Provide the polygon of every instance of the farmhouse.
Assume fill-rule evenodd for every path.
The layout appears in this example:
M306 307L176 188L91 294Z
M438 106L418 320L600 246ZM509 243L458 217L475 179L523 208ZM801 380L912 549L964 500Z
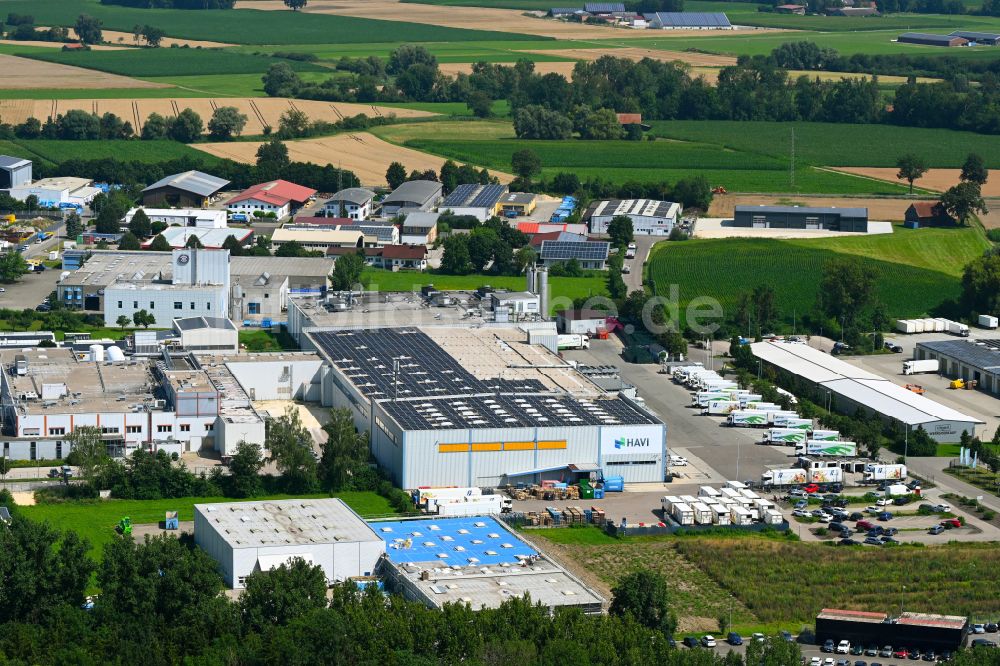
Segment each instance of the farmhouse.
M774 8L775 13L784 14L805 15L807 6L795 4L786 4L784 5L779 5Z
M974 44L981 45L997 46L1000 42L1000 34L992 33L965 31L954 31L948 36L963 38Z
M439 182L420 180L405 182L388 195L382 202L382 217L394 217L402 213L414 211L428 211L435 207L442 197L443 186Z
M644 199L637 200L604 200L592 202L583 215L583 220L589 224L591 233L607 233L608 227L615 216L624 216L632 219L634 235L643 235L668 236L675 226L681 209L679 203Z
M229 181L195 170L185 172L167 176L142 190L142 201L145 206L160 206L200 208L206 207L219 192L228 185Z
M407 215L402 226L401 242L405 244L419 244L424 245L433 243L437 237L437 226L439 214L428 212L412 212Z
M558 241L544 240L541 245L539 263L545 266L566 262L574 258L583 270L605 270L611 243L600 241Z
M25 185L31 182L32 178L32 163L30 160L4 155L0 155L0 189L6 189L18 187Z
M176 226L165 229L161 234L172 248L176 249L185 248L192 238L197 238L202 247L206 249L222 249L228 237L234 237L240 245L246 247L252 245L254 233L252 229L236 228L200 228L182 227ZM145 241L141 246L148 248L152 243L154 239L152 238Z
M273 213L276 218L284 218L303 205L316 194L316 190L298 185L284 180L276 180L252 186L227 202L227 210L232 214L239 214L254 217L257 213L268 214Z
M956 219L949 215L940 202L922 201L924 202L915 202L906 209L904 216L905 221L908 226L953 225L956 223Z
M132 208L126 214L124 220L125 225L128 225L139 210L143 210L151 222L158 222L171 226L193 227L201 229L222 229L228 227L226 210L212 209L156 208Z
M438 208L443 211L448 210L457 215L466 215L476 217L481 223L497 214L501 198L508 193L507 185L497 185L463 184L458 186L453 190Z
M900 35L897 39L897 43L904 43L930 46L951 47L968 46L969 40L959 36L909 32Z
M376 194L372 191L364 188L347 188L336 193L324 205L324 211L327 216L338 217L346 217L353 220L366 220L372 215L372 204Z
M392 245L381 248L380 256L381 260L377 265L389 270L400 269L425 270L427 266L427 248L423 245Z
M730 30L734 29L725 13L717 12L656 12L654 13L645 13L644 16L650 28L667 30L674 29L720 30Z
M964 340L943 340L917 343L914 355L914 359L937 359L939 363L940 373L946 376L977 382L980 389L995 395L1000 393L1000 339Z
M259 571L268 571L297 559L322 568L328 584L374 574L376 565L385 552L385 543L377 533L339 498L322 498L210 504L198 504L194 506L195 543L217 562L222 578L230 588L243 589L246 576Z
M74 207L82 207L90 203L101 190L92 186L93 181L85 178L69 177L54 177L37 180L32 183L26 183L9 189L9 195L16 200L25 201L28 197L34 195L41 206L53 206L68 205Z
M736 205L735 210L734 223L735 227L743 227L759 229L807 229L866 233L868 229L868 208L859 208Z

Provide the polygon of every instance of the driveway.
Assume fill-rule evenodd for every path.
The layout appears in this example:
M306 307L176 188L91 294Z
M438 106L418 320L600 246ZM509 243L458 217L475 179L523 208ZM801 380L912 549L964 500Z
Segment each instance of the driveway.
M629 292L643 289L643 269L653 246L658 242L665 240L663 236L635 236L636 250L636 257L633 259L625 259L625 265L628 266L631 272L623 276Z

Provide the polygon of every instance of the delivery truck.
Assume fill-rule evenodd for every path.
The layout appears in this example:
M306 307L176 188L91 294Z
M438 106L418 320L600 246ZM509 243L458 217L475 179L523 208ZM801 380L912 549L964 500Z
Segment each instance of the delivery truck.
M763 484L780 487L799 485L805 484L808 478L806 470L798 468L792 468L790 469L769 469L764 471L761 478Z
M964 337L968 337L970 333L968 325L959 322L949 321L947 332L953 335Z
M903 361L903 375L911 375L921 373L939 372L939 361L936 359L929 359L917 360Z
M746 410L769 411L781 411L781 406L771 402L763 401L747 401L745 407Z
M768 426L768 412L757 410L734 410L728 415L727 422L729 426L737 427Z
M888 480L901 480L907 478L907 469L905 465L901 464L869 464L865 466L863 474L863 481L866 483L876 483Z
M793 428L772 428L765 432L762 439L762 444L766 444L790 446L806 442L808 438L808 434L806 430Z
M910 489L905 484L897 483L888 486L884 493L886 497L896 497L910 494Z
M689 526L694 524L694 512L689 505L682 502L672 504L671 515L673 517L674 521L683 526Z
M822 483L843 483L844 477L844 471L839 467L827 467L823 468L816 468L808 470L808 482L817 484Z
M692 398L692 405L704 408L707 406L710 401L728 399L729 397L724 391L699 391L694 394Z
M415 504L420 508L424 507L428 500L437 500L439 501L481 496L482 492L481 488L473 487L430 487L416 489L411 493Z
M726 415L740 408L740 404L738 401L730 400L711 400L702 412L703 414L710 415Z
M589 349L589 339L586 335L572 334L558 335L557 346L559 350L572 349Z
M818 441L838 441L840 438L840 432L836 430L813 430L809 438L810 439Z
M996 316L986 315L978 315L978 325L983 328L990 329L996 329L1000 325L1000 321Z
M771 425L778 428L785 427L790 423L797 422L801 420L798 414L792 411L769 412L769 421Z
M795 455L818 456L857 457L857 444L853 442L843 441L834 441L809 439L803 444L796 444Z

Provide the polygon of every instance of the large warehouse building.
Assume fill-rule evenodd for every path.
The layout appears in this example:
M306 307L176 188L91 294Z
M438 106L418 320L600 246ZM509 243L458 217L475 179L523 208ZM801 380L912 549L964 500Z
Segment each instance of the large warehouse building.
M795 343L761 342L750 345L753 353L764 362L807 381L814 385L823 396L828 394L834 409L843 413L852 414L859 410L876 414L887 422L895 422L902 428L915 429L922 426L935 441L947 443L959 441L963 432L974 434L976 427L982 425L982 421L910 391L890 381L803 344Z
M868 208L857 208L737 205L735 209L734 226L761 229L775 228L780 229L792 229L819 230L868 233Z
M194 528L196 544L215 560L225 582L230 588L242 589L247 576L254 572L267 571L298 558L309 564L322 567L328 584L345 581L351 578L374 575L377 564L385 551L385 542L375 531L340 499L302 499L194 505Z
M816 643L821 644L829 639L837 642L847 639L851 644L864 645L884 645L905 646L912 649L954 652L962 646L969 631L968 617L905 612L894 618L884 613L849 610L823 609L816 617Z
M399 486L406 488L425 486L487 486L545 479L573 479L578 470L624 477L626 482L661 482L665 476L666 428L660 420L627 397L610 397L543 346L527 344L525 332L509 328L387 328L372 330L306 331L310 343L332 366L323 385L334 406L350 408L357 428L369 433L373 455Z
M914 354L916 359L938 359L940 367L939 372L946 376L976 381L979 389L994 394L1000 393L1000 339L986 339L943 340L917 343Z
M583 220L590 223L590 233L607 233L609 225L615 216L625 216L632 219L634 235L645 235L668 236L677 223L681 208L679 203L654 200L640 199L638 200L605 200L593 202L584 213Z

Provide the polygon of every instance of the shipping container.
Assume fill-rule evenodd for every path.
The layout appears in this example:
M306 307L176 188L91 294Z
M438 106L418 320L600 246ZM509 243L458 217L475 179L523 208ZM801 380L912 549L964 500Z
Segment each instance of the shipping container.
M713 511L706 505L700 502L696 502L690 505L690 506L694 514L696 524L709 525L713 524Z
M978 325L983 328L992 329L996 329L1000 325L1000 321L997 317L989 315L978 315Z
M752 513L741 506L732 506L730 509L730 517L732 525L743 526L751 525L753 521Z
M694 524L694 512L688 505L682 502L679 502L672 505L671 514L674 520L679 524L683 526L692 525Z

